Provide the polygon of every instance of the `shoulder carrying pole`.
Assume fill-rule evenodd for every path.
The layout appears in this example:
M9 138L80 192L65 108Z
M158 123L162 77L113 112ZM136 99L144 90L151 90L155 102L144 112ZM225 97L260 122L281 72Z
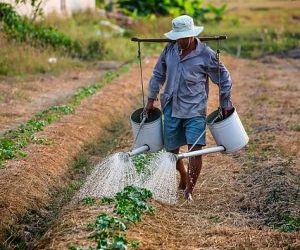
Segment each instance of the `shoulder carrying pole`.
M220 41L218 41L218 46L216 56L218 63L218 85L219 101L219 116L221 120L223 119L223 115L221 101L221 72L220 55Z
M138 42L138 55L140 70L141 88L142 86L142 94L143 108L145 108L145 101L144 94L143 79L142 63L141 59L142 61L141 57L141 53L140 42Z
M146 42L157 43L172 42L176 42L176 40L166 39L147 38L140 38L135 37L131 38L131 41L136 42ZM220 35L220 36L202 37L197 37L201 40L199 41L215 41L228 39L226 35Z

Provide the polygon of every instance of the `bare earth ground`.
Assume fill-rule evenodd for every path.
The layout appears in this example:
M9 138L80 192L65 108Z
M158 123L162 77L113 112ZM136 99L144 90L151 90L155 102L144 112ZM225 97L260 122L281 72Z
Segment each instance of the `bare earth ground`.
M140 249L300 249L299 233L284 233L272 227L280 218L275 217L282 213L288 213L292 216L299 216L300 203L299 198L299 129L294 129L299 122L300 94L298 80L300 76L300 61L270 57L254 61L246 60L230 57L225 57L225 63L230 70L234 83L233 99L240 117L249 134L250 142L246 149L234 155L215 154L204 157L204 166L194 194L194 203L188 204L180 197L177 206L169 206L152 201L157 210L155 216L145 216L141 223L131 227L127 235L129 239L141 241ZM90 232L87 228L87 223L95 219L98 214L107 210L106 206L86 206L78 204L65 207L56 221L37 245L36 249L68 249L71 245L86 247L92 245L88 237ZM213 88L210 94L210 112L217 107L217 88ZM129 131L116 151L124 150L132 143ZM214 145L213 139L209 136L208 145Z
M57 76L47 75L43 75L36 77L30 77L26 79L6 78L0 81L0 135L7 129L14 127L31 118L34 114L47 107L54 105L60 105L79 88L99 81L106 70L119 68L120 63L112 62L101 62L96 68L85 70L69 70Z

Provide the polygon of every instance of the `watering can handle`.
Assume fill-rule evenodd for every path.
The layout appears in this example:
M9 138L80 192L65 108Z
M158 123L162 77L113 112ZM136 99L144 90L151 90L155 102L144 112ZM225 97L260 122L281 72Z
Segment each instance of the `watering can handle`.
M133 146L134 146L137 140L141 130L145 122L148 117L148 115L146 113L142 112L141 114L142 120L140 124L139 125L139 129L136 136L134 140Z
M223 114L221 104L218 108L218 113L219 113L217 117L215 117L217 118L213 120L215 121L216 120L219 118L221 120L223 120Z

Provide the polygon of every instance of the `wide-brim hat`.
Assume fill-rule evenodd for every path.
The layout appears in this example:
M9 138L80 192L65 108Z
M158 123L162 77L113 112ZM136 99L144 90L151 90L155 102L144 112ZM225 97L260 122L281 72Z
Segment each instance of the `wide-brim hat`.
M187 15L183 15L177 17L172 20L172 30L164 34L166 37L172 40L176 40L181 38L192 37L199 35L203 30L205 28L202 26L195 26L192 17L191 17Z

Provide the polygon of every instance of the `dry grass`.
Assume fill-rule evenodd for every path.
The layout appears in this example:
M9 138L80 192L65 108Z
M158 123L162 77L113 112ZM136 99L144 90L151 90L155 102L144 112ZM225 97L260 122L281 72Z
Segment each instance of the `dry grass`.
M16 160L8 162L7 167L1 170L0 181L0 211L1 215L0 234L1 241L5 240L7 232L28 209L40 209L49 203L50 195L50 191L58 189L65 185L65 176L73 159L78 153L84 145L100 134L104 127L108 125L113 117L118 116L128 119L128 112L133 109L140 97L139 79L137 73L138 67L134 66L129 73L123 75L107 86L101 91L82 103L73 115L68 116L46 128L40 135L46 137L55 143L48 145L30 145L26 150L28 157L20 160ZM148 60L144 63L145 73L149 75L154 63L153 59Z
M29 45L16 42L8 40L2 32L0 34L0 76L4 77L5 76L21 76L33 74L43 74L48 72L53 73L63 72L62 71L67 68L79 68L84 66L84 64L78 60L72 59L61 55L53 50L40 48L35 48ZM53 64L48 63L48 59L51 57L57 57L57 63Z
M264 157L271 157L275 161L279 160L284 161L290 157L294 160L298 151L290 150L297 145L295 131L278 130L278 126L286 128L286 123L278 123L276 114L287 105L294 103L291 109L295 110L296 94L292 92L286 93L292 89L279 87L283 73L291 70L291 65L286 66L286 61L280 60L274 66L257 62L252 67L250 61L226 57L225 62L232 71L232 76L235 84L233 98L241 118L249 133L251 142L256 140L252 131L267 128L266 125L273 127L268 133L268 137L275 141L266 142L264 137L259 139L254 147L255 152L249 147L244 151L234 155L215 154L204 157L204 166L194 194L194 203L187 204L181 195L177 206L169 206L153 201L153 205L157 208L156 216L146 216L143 221L130 229L127 234L129 240L138 240L141 244L140 249L194 249L298 249L300 245L298 232L286 233L267 225L265 218L266 214L261 214L255 209L250 208L243 211L243 205L247 204L253 208L262 205L270 191L265 184L273 185L278 182L277 167L259 157L261 148L268 148L269 142L275 147L277 151L268 151ZM99 206L86 211L84 207L71 207L63 211L55 224L38 245L39 249L67 249L70 245L83 246L90 246L92 241L86 241L89 234L85 224L94 219L105 207ZM256 86L267 87L267 95L273 96L280 105L254 103L252 97L260 93L260 88ZM286 205L295 215L299 214L297 203L293 204L287 203L275 204L266 208L281 212L281 205ZM280 169L285 174L280 177L285 180L291 177L290 173L300 173L292 160L292 164ZM210 93L210 112L217 106L217 94L215 86ZM287 85L294 86L296 82L298 71L293 71L292 75L289 75ZM281 120L290 121L296 118L281 112ZM132 142L126 137L117 150L121 149ZM286 145L290 145L288 156L276 148L286 147ZM265 72L268 80L263 84L259 84L263 80L259 72ZM280 189L289 197L291 189ZM288 102L281 97L291 96ZM294 187L295 181L291 180L290 187ZM213 144L212 138L209 137L209 145ZM299 63L292 61L292 65ZM258 157L252 159L253 154ZM276 74L277 78L271 77Z
M53 105L59 105L64 103L81 87L89 85L94 82L101 81L104 71L100 68L92 68L83 70L83 69L78 70L76 68L68 70L56 76L48 74L44 75L39 75L23 78L15 79L17 78L7 78L0 81L0 90L2 98L0 98L0 135L7 129L15 127L21 123L31 118L40 111Z

